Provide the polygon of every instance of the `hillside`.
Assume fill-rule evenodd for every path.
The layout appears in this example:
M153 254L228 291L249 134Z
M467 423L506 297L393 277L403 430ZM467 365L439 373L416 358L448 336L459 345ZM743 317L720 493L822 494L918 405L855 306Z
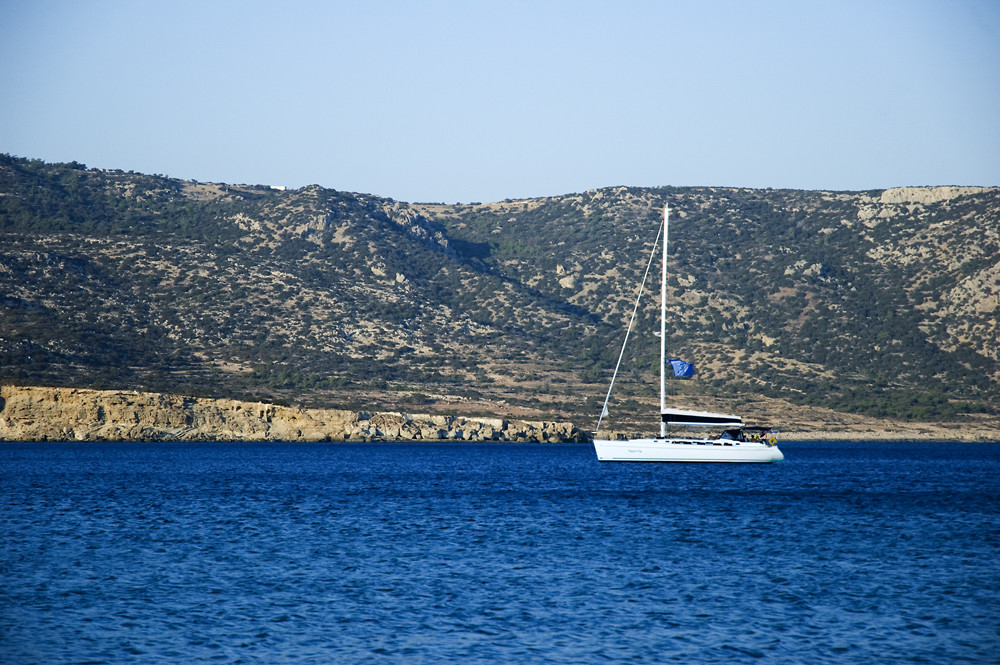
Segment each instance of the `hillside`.
M970 413L995 419L999 398L1000 189L947 187L841 192L699 188L610 188L550 198L471 205L413 204L312 186L286 192L260 186L205 183L0 156L0 383L124 389L271 401L326 408L469 412L498 416L568 418L587 426L600 408L664 203L671 203L669 349L698 366L694 380L671 381L671 392L712 408L741 408L750 403L779 418L797 407L917 421L950 421ZM648 422L658 350L656 293L646 299L611 406L617 425Z

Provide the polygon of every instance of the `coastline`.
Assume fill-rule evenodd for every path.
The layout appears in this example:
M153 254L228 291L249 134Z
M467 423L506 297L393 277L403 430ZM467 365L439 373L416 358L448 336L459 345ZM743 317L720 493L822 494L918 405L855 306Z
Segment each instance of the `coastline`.
M36 442L51 441L254 441L289 442L352 441L412 441L591 442L591 431L563 421L383 412L361 412L333 409L314 409L226 399L204 398L149 392L2 385L0 389L0 441ZM804 428L798 423L786 430L779 428L778 441L891 441L1000 442L1000 425L995 418L969 417L966 422L944 423L906 423L855 418L850 422L816 420L816 428ZM635 432L625 430L602 433L609 438L636 436Z
M817 432L782 432L778 434L779 445L784 442L900 442L922 442L961 443L979 442L986 443L1000 443L1000 434L991 437L985 434L966 435L956 434L949 434L941 435L920 431L849 432L815 431Z
M11 386L0 386L0 441L38 442L49 441L226 441L316 442L325 441L470 441L549 442L586 441L590 434L566 422L464 417L392 412L361 412L333 409L315 409L236 400L193 397L150 392Z

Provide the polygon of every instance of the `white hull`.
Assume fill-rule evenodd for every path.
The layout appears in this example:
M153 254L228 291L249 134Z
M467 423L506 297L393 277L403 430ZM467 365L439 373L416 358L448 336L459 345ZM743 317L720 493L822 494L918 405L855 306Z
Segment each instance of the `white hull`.
M777 447L757 442L743 442L723 440L677 439L635 439L620 441L594 439L594 445L599 461L666 462L745 463L769 463L783 460L784 456Z

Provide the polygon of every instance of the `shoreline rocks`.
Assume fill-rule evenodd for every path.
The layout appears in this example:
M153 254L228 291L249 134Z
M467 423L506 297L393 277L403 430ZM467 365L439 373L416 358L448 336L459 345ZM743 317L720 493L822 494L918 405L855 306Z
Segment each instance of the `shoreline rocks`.
M577 442L590 441L590 433L565 422L463 417L389 412L360 412L332 409L316 409L223 399L202 398L146 392L39 387L0 386L0 441L258 441L291 442L348 441L430 441Z
M111 441L320 442L324 441L383 442L421 441L508 442L591 442L593 434L568 422L381 412L358 412L334 409L311 409L257 402L196 397L148 392L13 386L0 386L0 441ZM971 418L965 423L874 423L864 419L850 425L818 422L816 428L804 429L794 426L781 430L778 441L999 441L1000 424L993 417ZM601 438L621 439L650 434L631 430L602 430Z

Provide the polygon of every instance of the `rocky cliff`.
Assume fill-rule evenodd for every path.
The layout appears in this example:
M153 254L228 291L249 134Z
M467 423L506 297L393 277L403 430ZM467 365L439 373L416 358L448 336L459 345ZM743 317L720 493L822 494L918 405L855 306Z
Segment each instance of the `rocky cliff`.
M569 423L423 415L383 412L371 413L332 409L309 409L235 400L201 398L146 392L37 387L0 386L0 440L15 441L441 441L569 442L589 440L589 434Z

